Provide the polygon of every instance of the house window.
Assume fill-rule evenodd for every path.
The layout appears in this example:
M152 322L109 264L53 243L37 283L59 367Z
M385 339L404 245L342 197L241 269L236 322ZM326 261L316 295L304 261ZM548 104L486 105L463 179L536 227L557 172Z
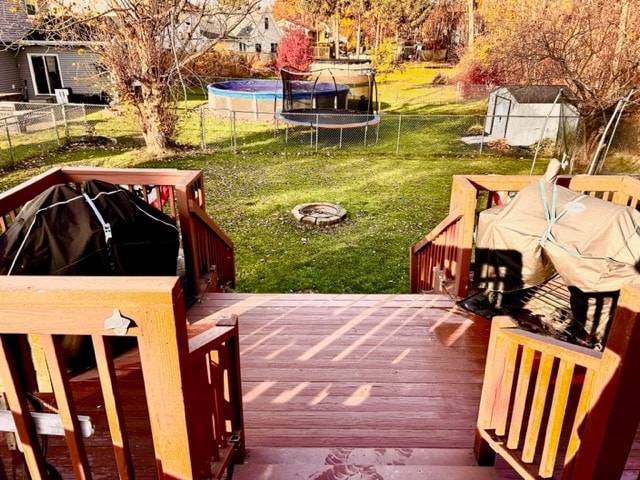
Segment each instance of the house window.
M266 16L264 19L264 29L267 30L269 29L269 20Z
M247 45L244 43L240 42L239 45L239 51L242 52L246 52L247 50Z
M37 7L36 0L24 0L25 12L26 10L27 15L31 16L36 15L37 11Z
M270 48L271 53L276 53L278 44L276 43L271 43Z
M28 55L31 72L36 95L55 95L55 89L63 88L60 71L58 56L49 54L41 55L30 54Z
M258 43L256 43L255 46L255 52L258 53L262 53L262 44Z

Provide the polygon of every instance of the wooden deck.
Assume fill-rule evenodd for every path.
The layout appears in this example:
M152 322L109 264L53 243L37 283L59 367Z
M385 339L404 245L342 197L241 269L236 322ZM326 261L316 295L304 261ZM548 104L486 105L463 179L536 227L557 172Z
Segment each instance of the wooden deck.
M189 310L189 319L194 322L206 315L226 312L239 314L246 443L248 449L268 446L289 447L455 448L472 449L482 382L490 322L458 309L448 297L439 295L368 295L284 294L262 295L210 293ZM135 412L136 423L127 425L129 435L135 442L134 456L137 478L155 478L155 469L148 418L139 401L141 376L136 351L132 350L119 358L118 375L129 418ZM74 378L74 391L82 414L91 415L97 431L88 445L105 446L90 457L92 467L101 466L94 478L116 478L105 417L94 371L89 371ZM64 478L73 478L68 462L58 457L60 438L51 437L48 458L61 472ZM640 455L637 440L624 479L637 478ZM500 479L520 478L499 462ZM3 446L1 453L9 472L7 452Z
M214 295L206 298L202 305L192 309L191 314L205 314L223 307L240 315L241 353L247 446L441 447L472 447L490 322L453 311L451 301L444 296L407 295Z

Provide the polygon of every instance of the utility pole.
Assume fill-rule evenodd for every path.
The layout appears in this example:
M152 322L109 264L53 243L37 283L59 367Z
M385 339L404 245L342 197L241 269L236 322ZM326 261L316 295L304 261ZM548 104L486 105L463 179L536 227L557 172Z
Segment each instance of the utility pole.
M475 0L468 0L468 49L473 52L474 44L474 8Z

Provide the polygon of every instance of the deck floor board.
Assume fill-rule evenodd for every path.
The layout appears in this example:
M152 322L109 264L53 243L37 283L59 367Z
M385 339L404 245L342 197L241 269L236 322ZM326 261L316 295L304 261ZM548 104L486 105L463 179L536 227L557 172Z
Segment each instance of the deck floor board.
M193 314L205 314L220 306L240 315L241 355L244 389L247 446L305 446L466 448L472 447L490 323L486 320L456 309L448 297L429 295L312 295L237 297L237 302L204 301Z
M447 296L423 295L244 294L208 294L187 312L191 322L212 314L235 313L239 318L246 442L248 447L451 448L472 449L484 369L490 322L457 308ZM136 478L153 478L155 474L148 415L145 411L137 353L135 349L117 358L117 374L126 406L129 435L134 445L134 460L141 465ZM97 432L87 443L96 450L89 460L101 472L93 478L115 478L102 399L98 389L95 371L91 370L75 376L73 386L80 413L92 416ZM51 462L60 464L64 478L73 478L61 459L62 439L51 439L49 449ZM635 478L640 467L640 442L635 442L624 478ZM500 480L517 478L503 463L498 462ZM6 451L3 447L2 454L6 463Z

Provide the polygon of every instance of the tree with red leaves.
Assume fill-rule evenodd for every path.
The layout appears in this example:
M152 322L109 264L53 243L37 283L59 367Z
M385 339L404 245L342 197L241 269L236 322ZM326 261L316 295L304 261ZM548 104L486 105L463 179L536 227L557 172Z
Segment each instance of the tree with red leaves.
M278 72L283 66L291 66L299 70L304 71L308 71L313 60L311 43L309 38L303 29L299 28L286 29L283 35L280 43L278 46L276 56L276 68Z

